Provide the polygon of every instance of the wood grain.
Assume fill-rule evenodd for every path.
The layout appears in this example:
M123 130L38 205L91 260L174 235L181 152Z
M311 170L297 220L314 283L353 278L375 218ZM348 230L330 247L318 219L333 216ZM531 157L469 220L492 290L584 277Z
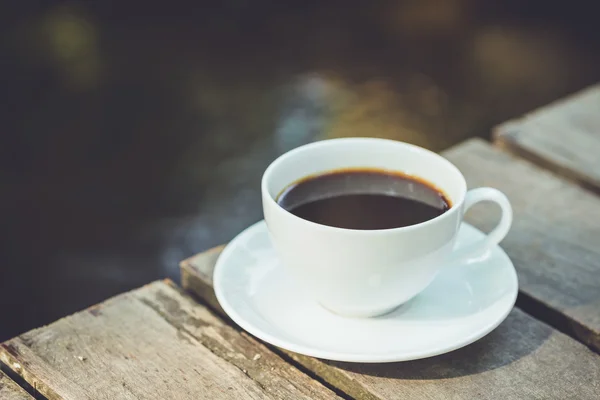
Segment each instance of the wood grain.
M335 394L295 368L255 340L233 329L168 282L155 282L137 290L118 296L92 308L62 319L48 326L34 330L2 344L0 348L0 359L50 400L108 399L329 399L336 398Z
M600 83L566 98L539 109L520 118L503 124L494 129L495 142L500 146L574 180L593 190L600 192Z
M508 196L514 208L514 220L512 229L501 245L507 252L517 268L522 297L538 318L546 318L553 322L561 324L560 328L568 332L596 350L600 351L600 198L592 193L528 162L493 148L481 140L473 139L444 153L464 174L470 187L489 186L498 188ZM466 220L487 232L497 221L495 210L488 206L480 205L467 214Z
M294 360L342 391L357 399L500 399L505 400L530 398L549 399L597 399L600 394L600 357L581 344L515 308L503 324L483 339L462 349L440 356L416 361L386 364L358 364L329 362L281 350ZM182 276L186 289L199 296L222 313L212 289L212 272L220 247L209 252L200 254L181 263Z
M30 395L4 373L5 372L0 371L0 399L5 400L33 400L34 398Z

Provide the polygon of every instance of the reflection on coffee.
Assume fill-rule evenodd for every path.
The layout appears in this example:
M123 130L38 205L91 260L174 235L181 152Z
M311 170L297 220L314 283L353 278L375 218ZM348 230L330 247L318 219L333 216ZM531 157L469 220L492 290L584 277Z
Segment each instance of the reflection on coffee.
M293 183L283 190L277 199L279 205L300 218L323 225L347 229L368 230L399 228L421 223L439 216L451 208L451 204L446 195L432 184L421 179L405 175L398 172L366 168L354 168L333 171L305 178Z

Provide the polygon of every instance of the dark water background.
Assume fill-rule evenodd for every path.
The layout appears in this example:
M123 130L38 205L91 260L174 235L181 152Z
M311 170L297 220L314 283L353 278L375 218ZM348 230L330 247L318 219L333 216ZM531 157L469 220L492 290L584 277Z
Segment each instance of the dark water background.
M595 2L433 0L411 1L317 1L287 2L247 1L191 2L185 7L168 2L83 1L0 1L0 257L0 341L163 276L178 279L177 263L183 258L231 239L238 231L261 218L258 184L262 170L277 155L301 144L324 138L348 136L379 136L412 142L438 151L471 136L489 137L490 127L598 81L600 74L599 38Z

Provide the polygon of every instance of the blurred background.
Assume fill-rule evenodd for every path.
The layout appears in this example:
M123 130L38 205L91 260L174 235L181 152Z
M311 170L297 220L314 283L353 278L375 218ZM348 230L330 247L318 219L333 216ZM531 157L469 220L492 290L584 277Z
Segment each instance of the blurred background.
M594 2L525 0L303 1L299 2L234 0L195 2L184 7L168 1L0 1L0 257L0 341L164 276L179 280L178 261L195 253L225 242L262 216L258 182L266 165L283 152L309 141L342 136L377 136L406 141L439 151L471 136L488 138L492 126L594 83L600 76L600 39Z

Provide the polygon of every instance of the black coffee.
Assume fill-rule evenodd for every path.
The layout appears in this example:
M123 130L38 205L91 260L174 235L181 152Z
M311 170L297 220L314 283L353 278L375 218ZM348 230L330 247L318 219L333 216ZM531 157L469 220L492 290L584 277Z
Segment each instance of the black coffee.
M305 178L289 186L278 196L277 201L282 207L299 217L320 224L341 228L365 230L388 229L414 225L435 218L445 212L452 206L446 196L432 185L422 180L399 173L373 169L344 169Z

